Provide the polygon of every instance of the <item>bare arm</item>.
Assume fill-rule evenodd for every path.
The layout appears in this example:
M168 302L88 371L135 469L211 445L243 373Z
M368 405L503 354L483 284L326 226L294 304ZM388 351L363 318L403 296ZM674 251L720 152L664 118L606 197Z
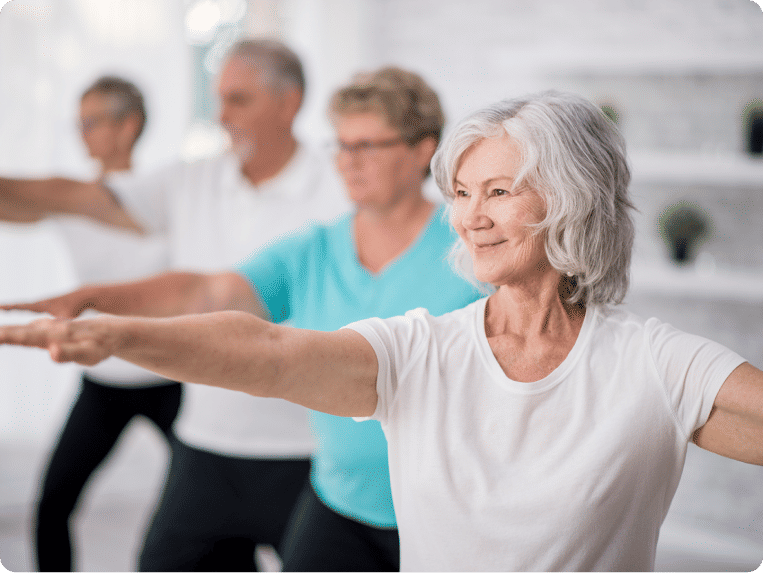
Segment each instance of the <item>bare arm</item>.
M239 310L251 313L263 318L269 318L252 287L243 277L233 272L210 274L183 272L169 272L137 281L107 285L89 285L61 296L35 302L0 306L0 310L22 310L36 312L45 312L60 318L74 318L88 308L110 314L155 317L164 317L225 310Z
M354 331L319 332L275 325L244 312L229 311L160 319L105 316L90 320L43 319L24 326L8 326L0 328L0 343L46 348L53 359L59 362L74 361L91 366L109 356L117 356L171 379L232 389L258 396L283 398L313 409L340 416L370 416L376 408L376 381L378 365L373 349L363 337Z
M0 220L23 223L37 222L50 216L63 214L84 216L108 225L138 232L143 232L142 228L117 201L111 192L99 183L79 181L65 178L31 179L27 180L0 178Z
M702 448L724 456L748 463L763 465L763 372L748 363L744 363L735 369L729 376L719 391L709 418L703 427L696 431L693 437L695 443Z

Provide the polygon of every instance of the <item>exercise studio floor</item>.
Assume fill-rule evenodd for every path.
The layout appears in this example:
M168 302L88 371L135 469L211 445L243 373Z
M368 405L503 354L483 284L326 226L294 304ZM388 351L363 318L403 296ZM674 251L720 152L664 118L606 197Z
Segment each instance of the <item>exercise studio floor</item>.
M657 571L751 571L760 567L763 556L763 468L739 464L708 453L691 446L683 479L661 534L656 566ZM80 512L76 525L78 568L82 571L134 571L142 534L163 479L167 455L166 447L148 424L138 422L133 424L112 460L97 477ZM30 536L31 511L39 473L48 450L39 445L3 442L0 446L0 561L8 571L29 571L33 569ZM262 552L262 566L277 570L277 563Z

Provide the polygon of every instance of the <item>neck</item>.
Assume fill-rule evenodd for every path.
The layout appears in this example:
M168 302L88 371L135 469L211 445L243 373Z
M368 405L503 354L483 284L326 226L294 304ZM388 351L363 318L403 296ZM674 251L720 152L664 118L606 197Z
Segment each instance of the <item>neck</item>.
M266 146L259 146L256 151L244 160L242 164L242 173L253 185L257 185L275 176L282 171L292 158L296 151L298 146L297 142L290 133L283 139Z
M100 170L102 176L110 173L130 170L132 168L131 161L131 156L129 155L121 155L100 160Z
M520 335L524 337L542 334L546 332L558 332L582 321L586 309L581 305L573 305L566 302L563 297L567 292L567 281L552 269L547 272L543 272L519 284L504 284L490 297L486 311L486 327L490 335L511 334Z
M428 218L434 204L425 198L420 188L405 194L399 199L391 203L383 205L357 205L356 220L364 225L387 226L406 226L415 225L418 220Z
M358 207L353 221L358 259L365 268L373 273L379 272L409 247L416 239L429 220L434 204L428 201L419 193L416 197L400 202L393 207L385 208Z

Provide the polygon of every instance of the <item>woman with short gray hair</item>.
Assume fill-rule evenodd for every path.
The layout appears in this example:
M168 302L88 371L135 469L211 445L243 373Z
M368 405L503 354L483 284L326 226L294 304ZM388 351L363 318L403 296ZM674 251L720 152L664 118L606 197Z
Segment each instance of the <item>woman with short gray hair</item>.
M574 94L548 91L534 97L503 101L475 113L458 125L435 156L432 163L437 184L450 202L456 198L455 175L464 153L481 140L506 135L520 147L523 163L513 183L514 189L526 186L544 190L545 216L534 228L545 237L546 253L552 266L570 278L572 292L569 302L591 304L621 303L627 291L634 227L629 213L633 206L628 196L630 174L625 155L625 143L620 134L598 109ZM453 255L458 269L473 280L468 250L462 239L454 246Z
M0 329L0 342L46 347L54 359L91 363L115 354L178 380L220 385L259 395L284 398L334 415L370 417L380 421L387 439L393 498L399 528L402 570L652 570L659 530L679 482L688 442L736 460L763 465L763 373L720 344L679 331L655 318L645 320L615 306L625 294L632 237L624 147L616 129L590 102L572 95L548 92L491 106L462 122L445 141L432 163L439 184L452 203L451 221L469 255L474 279L489 286L493 293L459 310L435 318L422 308L397 318L361 320L335 332L316 332L275 326L243 314L231 313L157 320L118 317L76 322L57 321Z

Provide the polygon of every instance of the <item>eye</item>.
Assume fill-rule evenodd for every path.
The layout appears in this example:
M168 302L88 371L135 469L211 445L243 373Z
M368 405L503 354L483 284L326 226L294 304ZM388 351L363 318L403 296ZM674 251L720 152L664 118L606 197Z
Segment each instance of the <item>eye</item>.
M495 196L505 196L510 194L508 190L502 189L495 189L494 188L493 193Z
M455 192L455 196L458 197L468 197L468 194L466 190L462 189L456 189Z

